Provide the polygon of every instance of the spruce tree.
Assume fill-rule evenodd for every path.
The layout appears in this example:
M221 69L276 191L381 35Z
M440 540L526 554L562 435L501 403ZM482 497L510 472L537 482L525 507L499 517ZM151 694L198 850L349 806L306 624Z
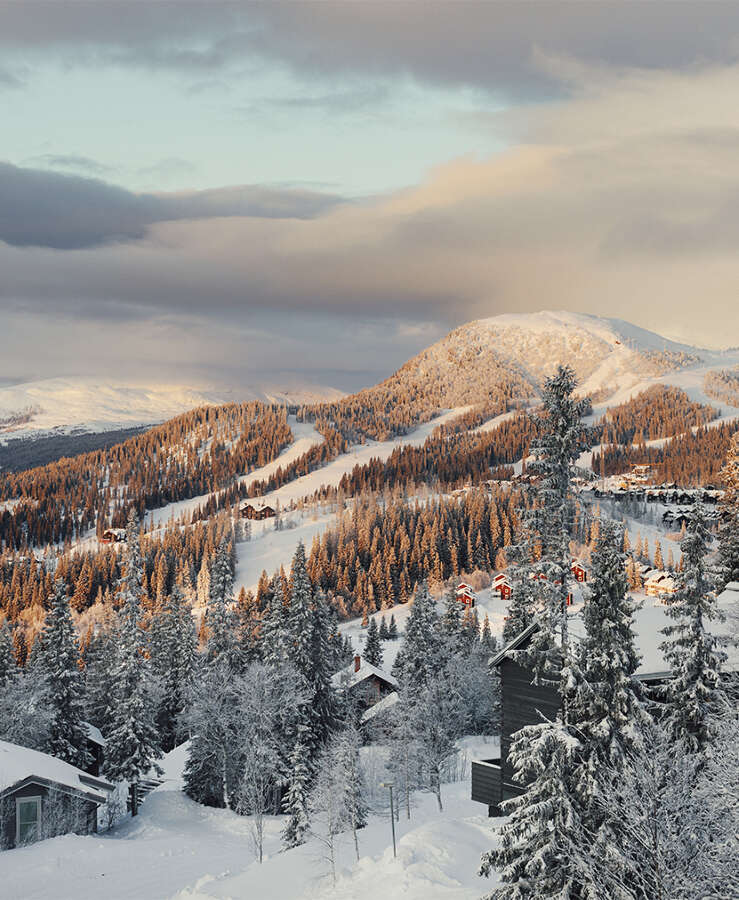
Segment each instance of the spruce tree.
M240 657L233 611L231 607L233 600L233 580L231 570L231 560L229 546L224 538L217 550L210 573L210 588L205 620L208 631L208 638L205 650L207 660L211 662L218 658L223 658L237 672L240 667Z
M290 641L288 629L288 620L289 592L287 583L284 578L278 577L274 582L262 620L260 645L263 660L269 667L274 668L280 666L289 659Z
M508 757L515 769L514 780L527 787L524 793L502 803L502 809L509 819L499 830L500 840L498 847L482 855L480 874L486 876L496 869L503 884L488 896L488 900L559 900L598 896L589 887L589 860L583 857L584 827L581 818L581 802L573 776L582 746L563 723L546 722L538 725L527 726L514 734Z
M372 618L368 627L364 649L364 659L370 664L378 668L382 667L383 656L377 624L375 618Z
M308 802L310 787L314 775L309 758L309 739L303 727L299 725L293 749L288 759L289 774L287 780L287 791L283 804L287 819L282 835L285 846L291 848L304 843L309 826Z
M385 616L383 615L381 618L379 629L379 636L380 640L386 640L390 639L390 635Z
M4 620L0 626L0 690L17 676L19 670L15 656L12 634L7 620Z
M86 767L90 760L86 747L87 733L84 721L84 685L78 665L79 647L64 581L57 579L51 604L41 636L39 663L45 675L47 684L47 701L51 714L51 718L47 749L50 754L82 768Z
M150 654L153 671L160 677L161 695L156 716L162 749L167 752L175 747L178 735L178 720L185 708L188 695L192 686L195 671L197 638L195 626L189 604L183 598L179 586L175 585L171 594L165 600L163 606L150 625ZM156 638L152 647L152 636Z
M425 581L419 587L414 597L412 609L407 621L404 639L394 668L406 688L414 692L424 686L433 676L440 666L440 661L437 655L439 647L439 621L434 599L430 595Z
M721 685L720 670L726 655L718 648L716 638L706 630L711 620L719 617L713 583L705 568L705 559L710 539L701 502L697 502L692 509L686 534L680 544L684 569L678 580L678 590L668 601L667 612L674 623L663 630L667 640L660 646L673 674L666 688L668 711L666 719L674 741L692 753L702 755L710 743L715 726L715 717L722 712L726 699Z
M390 621L388 627L388 635L391 640L394 640L398 638L398 630L397 625L394 614L391 615Z
M161 755L154 720L153 704L148 685L148 665L144 653L145 649L144 636L140 626L143 566L139 540L139 528L137 516L132 509L127 525L125 572L121 584L121 596L122 606L117 636L114 701L104 763L104 774L116 781L126 780L130 785L132 816L138 812L138 784L151 768L159 769L155 762Z
M724 588L729 582L739 582L739 431L733 435L721 476L724 487L724 494L719 506L720 516L719 539L720 587Z

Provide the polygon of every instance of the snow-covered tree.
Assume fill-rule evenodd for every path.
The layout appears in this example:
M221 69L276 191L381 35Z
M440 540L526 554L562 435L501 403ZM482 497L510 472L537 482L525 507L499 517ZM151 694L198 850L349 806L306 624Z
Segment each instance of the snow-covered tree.
M210 588L205 619L208 635L205 651L207 660L211 662L218 658L224 658L235 672L241 665L235 620L232 608L233 596L233 579L231 571L231 552L228 544L224 538L217 551L211 568L210 579Z
M237 758L241 749L239 737L241 725L240 706L242 692L240 676L234 673L225 659L216 659L204 668L200 677L195 679L187 707L181 721L190 736L187 760L184 775L185 792L193 799L204 805L222 808L230 805L237 789L239 778Z
M324 848L332 876L335 880L336 837L343 832L351 832L357 861L360 857L358 831L366 825L367 806L364 797L364 786L359 760L359 735L352 725L334 734L319 757L317 775L309 796L310 832Z
M84 769L90 760L86 747L87 734L84 722L84 685L78 665L79 655L79 645L64 581L58 578L54 587L54 593L40 639L39 663L45 674L48 688L47 701L51 717L49 733L46 749L50 754Z
M161 755L154 719L153 703L149 686L149 666L144 654L145 642L140 623L143 567L139 539L138 519L132 509L127 525L127 538L124 576L121 582L121 608L117 639L115 674L115 694L106 746L104 769L106 775L116 781L127 781L130 785L132 814L136 816L138 809L138 784L151 768L158 769L156 761Z
M501 807L509 818L499 830L500 845L482 856L480 874L487 876L495 869L503 883L488 896L491 900L538 900L590 897L599 896L588 890L590 883L590 865L584 848L587 844L580 815L580 802L572 775L580 754L580 743L566 726L555 721L524 727L514 734L509 757L515 769L514 781L529 785L525 793L504 802Z
M383 656L377 624L375 618L372 618L368 627L364 649L364 659L373 666L380 668L382 667Z
M284 711L304 702L305 698L295 694L296 673L285 667L278 670L267 668L263 663L253 663L246 670L240 681L238 708L238 734L232 752L238 757L238 771L240 775L235 806L238 811L251 817L252 835L258 861L262 863L265 817L267 813L275 811L275 801L278 789L286 774L282 750L282 719Z
M287 792L283 804L287 819L282 835L283 842L288 849L304 843L309 827L309 792L315 776L309 755L310 749L310 739L307 733L308 729L299 723L294 745L288 760Z
M567 600L570 571L570 551L569 542L574 523L574 504L571 483L575 462L583 448L583 429L581 419L587 407L587 401L573 397L577 381L573 370L566 366L559 366L557 372L546 380L542 394L543 415L538 418L538 436L530 450L533 460L528 463L528 471L540 478L536 494L536 503L522 514L524 529L527 534L540 599L545 615L535 641L546 660L555 635L566 652L568 642Z
M263 659L268 666L278 667L284 664L290 657L290 638L288 630L288 609L290 600L288 584L285 578L278 575L271 583L269 602L262 619L260 647Z
M105 737L109 732L116 700L116 666L117 656L115 628L112 616L106 619L102 624L96 627L85 649L84 658L85 704L85 719L100 729Z
M739 581L739 431L733 435L721 476L724 487L724 493L720 504L719 551L721 588L733 581Z
M439 646L439 619L436 609L436 603L429 593L427 583L423 582L416 592L410 614L407 621L404 637L394 670L408 690L418 690L431 680L432 674L440 669L442 662L438 656Z
M443 810L441 790L443 767L457 750L456 740L462 733L465 715L460 695L452 678L432 679L413 697L408 710L415 733L424 786L436 796L439 811Z
M174 585L173 589L153 618L149 630L150 659L153 670L160 680L161 692L156 718L162 748L168 752L176 745L178 736L178 720L184 710L195 674L197 636L190 606L184 599L178 585Z
M18 672L17 662L15 656L12 634L7 619L0 626L0 690L6 684L17 676Z
M674 623L663 630L667 640L660 646L673 674L664 691L667 704L667 721L674 740L689 752L702 755L711 742L713 722L727 702L721 686L720 669L726 655L718 646L716 638L707 630L711 620L719 617L713 583L704 566L709 538L702 507L699 501L692 508L685 538L680 542L684 567L678 581L678 589L669 601L666 611Z

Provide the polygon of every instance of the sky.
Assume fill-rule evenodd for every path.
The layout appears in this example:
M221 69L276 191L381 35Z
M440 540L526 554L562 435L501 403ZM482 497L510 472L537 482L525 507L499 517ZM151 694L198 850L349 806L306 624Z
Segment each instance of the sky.
M507 312L562 309L623 318L682 341L718 348L739 342L739 4L715 2L512 2L449 0L342 0L245 3L154 0L0 0L0 382L89 373L129 380L227 386L304 381L352 390L383 378L419 350L466 320Z

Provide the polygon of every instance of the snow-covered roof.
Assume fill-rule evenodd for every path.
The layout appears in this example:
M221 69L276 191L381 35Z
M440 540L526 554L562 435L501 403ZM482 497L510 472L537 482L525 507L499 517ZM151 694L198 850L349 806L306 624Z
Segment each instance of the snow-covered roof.
M398 687L398 682L392 675L372 665L365 660L361 659L359 670L355 672L355 665L354 661L349 665L332 676L332 683L336 688L348 687L352 687L372 676L382 679L394 687Z
M640 678L648 678L668 674L669 668L659 647L665 640L662 630L674 621L668 617L667 607L663 603L654 602L654 598L646 597L640 608L635 610L633 619L636 647L642 658L635 675ZM518 635L491 660L491 665L496 665L512 652L526 644L529 638L538 628L534 622ZM582 612L583 606L572 609L569 614L569 634L575 640L584 638L585 632ZM736 590L725 590L717 599L718 608L724 613L739 609L739 584ZM707 626L707 630L716 637L725 639L733 637L733 624L729 619L722 621L714 619ZM739 671L739 648L731 644L722 647L728 658L723 666L725 671Z
M105 802L107 798L106 793L115 789L113 785L101 779L91 776L74 766L48 754L0 740L0 795L28 780L37 781L42 784L52 784L76 791L99 803Z
M89 740L99 745L104 747L107 742L98 728L90 723L84 722L83 724L86 730L87 734Z
M398 702L399 698L398 692L394 691L387 695L381 700L370 707L362 714L360 722L364 723L373 719L394 706Z

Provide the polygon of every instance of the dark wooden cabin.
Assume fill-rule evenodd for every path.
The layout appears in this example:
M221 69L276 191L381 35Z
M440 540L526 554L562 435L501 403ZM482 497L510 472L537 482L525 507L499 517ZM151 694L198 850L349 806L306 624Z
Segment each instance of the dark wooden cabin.
M351 664L338 672L332 678L332 684L336 689L346 691L352 696L360 713L365 711L398 689L398 682L393 676L363 660L360 655L355 655Z
M472 788L471 799L487 805L491 816L501 815L499 806L502 801L522 793L523 788L512 781L513 768L508 758L511 744L511 736L523 727L541 721L541 714L553 720L556 716L560 705L560 694L553 686L532 684L532 672L509 656L513 651L524 649L539 626L532 624L490 661L498 670L501 682L501 732L500 757L472 762L471 768Z
M277 516L274 508L268 505L262 504L255 504L247 503L241 510L241 517L252 520L261 520Z
M67 833L90 834L97 832L97 809L106 802L114 790L114 785L47 754L0 740L0 849L9 849Z

